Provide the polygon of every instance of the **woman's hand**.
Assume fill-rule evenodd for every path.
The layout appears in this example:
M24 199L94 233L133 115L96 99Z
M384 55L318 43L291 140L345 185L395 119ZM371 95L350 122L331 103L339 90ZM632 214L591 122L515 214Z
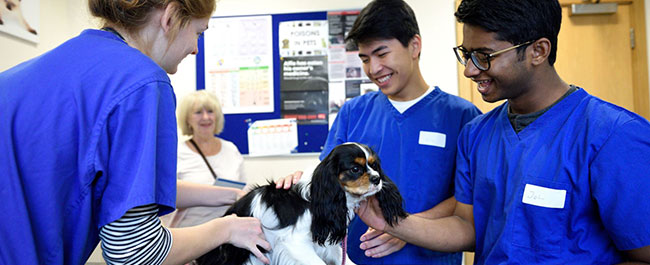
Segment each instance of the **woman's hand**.
M246 249L253 253L259 260L266 264L269 264L269 260L258 248L258 246L270 252L271 248L270 244L266 240L262 230L260 221L256 218L250 217L238 217L233 214L228 216L223 217L223 219L228 221L229 225L227 231L229 233L227 242L237 247Z
M235 195L235 201L239 200L240 199L246 195L248 191L237 189L234 191Z
M297 183L300 179L302 177L303 173L302 171L296 171L296 172L276 181L276 188L280 189L281 188L285 189L289 189L292 185Z

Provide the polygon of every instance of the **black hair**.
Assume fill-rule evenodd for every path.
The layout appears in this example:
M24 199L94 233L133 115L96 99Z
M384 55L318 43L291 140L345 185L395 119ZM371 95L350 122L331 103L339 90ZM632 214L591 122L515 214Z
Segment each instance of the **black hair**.
M395 38L405 47L408 47L409 41L417 34L419 34L419 29L414 12L409 5L402 0L374 0L362 9L358 17L355 21L346 38L346 42L352 42L355 46L360 43L377 39L383 40Z
M562 10L558 0L463 0L459 6L455 14L458 22L479 27L487 31L496 33L498 40L507 41L515 45L545 37L551 41L551 50L548 60L551 67L556 60L557 46L557 38L560 29L562 17ZM524 50L526 46L518 48L518 52Z

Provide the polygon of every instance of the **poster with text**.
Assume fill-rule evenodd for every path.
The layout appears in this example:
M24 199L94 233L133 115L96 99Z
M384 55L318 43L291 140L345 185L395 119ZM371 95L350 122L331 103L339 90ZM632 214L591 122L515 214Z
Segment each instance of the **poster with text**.
M279 27L279 49L281 57L321 56L327 55L328 45L328 25L326 20L316 20L314 21L292 21L280 22Z
M273 112L274 108L273 103L273 61L272 20L271 16L248 16L243 17L211 18L209 24L209 28L204 34L205 68L205 80L206 90L215 93L221 102L224 114L247 113L258 113Z
M362 77L358 74L361 69L357 67L353 68L348 66L348 55L351 51L355 57L358 54L356 46L352 45L346 45L345 40L349 31L354 23L360 12L359 10L353 10L349 11L336 11L328 12L329 45L329 81L345 81L349 75L358 78Z
M306 57L283 57L281 61L281 112L282 118L296 118L299 124L327 124L328 104L328 89L327 56L312 56Z
M329 108L330 124L335 116L346 101L357 96L370 92L379 90L368 78L364 71L363 64L359 57L358 47L351 42L346 43L345 39L353 26L355 21L360 14L360 10L349 10L345 11L336 11L328 12L329 38L330 43L329 50Z

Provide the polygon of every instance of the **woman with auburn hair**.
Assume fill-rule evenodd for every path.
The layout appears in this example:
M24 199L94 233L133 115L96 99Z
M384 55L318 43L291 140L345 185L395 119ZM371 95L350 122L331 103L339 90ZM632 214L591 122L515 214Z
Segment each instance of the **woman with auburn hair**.
M194 227L171 229L163 227L158 217L179 208L205 204L205 185L186 183L178 185L178 200L176 177L177 131L174 112L175 98L168 74L174 74L182 58L198 52L197 39L207 28L209 18L215 8L215 0L89 0L90 13L104 22L101 30L89 29L52 50L0 73L0 172L4 173L0 181L0 211L11 218L2 219L0 229L0 264L84 264L101 239L104 259L110 264L179 264L187 262L226 242L253 251L263 262L269 263L257 247L269 248L257 219L231 216L215 219Z

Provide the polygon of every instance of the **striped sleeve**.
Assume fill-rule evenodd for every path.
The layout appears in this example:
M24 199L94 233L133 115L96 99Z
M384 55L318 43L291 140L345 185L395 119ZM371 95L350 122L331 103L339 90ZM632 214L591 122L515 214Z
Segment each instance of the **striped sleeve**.
M107 264L162 264L170 250L172 245L172 237L171 233L167 228L163 227L158 216L158 206L155 204L151 204L133 208L126 212L121 218L102 227L99 235L103 252L103 256Z

